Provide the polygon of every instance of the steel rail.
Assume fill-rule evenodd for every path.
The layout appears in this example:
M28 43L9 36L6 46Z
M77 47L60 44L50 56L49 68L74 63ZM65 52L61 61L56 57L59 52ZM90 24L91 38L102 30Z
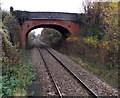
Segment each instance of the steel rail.
M86 90L90 92L93 97L98 98L100 97L90 88L84 83L81 79L68 68L56 57L53 53L52 54L48 48L46 48L41 42L41 44L53 57L66 69L70 74L74 76L74 78L86 88Z
M50 71L44 58L42 52L41 54L41 50L39 46L37 47L40 54L42 58L45 65L45 66L49 72L50 76L51 77L57 91L60 98L63 98L61 93L53 77Z

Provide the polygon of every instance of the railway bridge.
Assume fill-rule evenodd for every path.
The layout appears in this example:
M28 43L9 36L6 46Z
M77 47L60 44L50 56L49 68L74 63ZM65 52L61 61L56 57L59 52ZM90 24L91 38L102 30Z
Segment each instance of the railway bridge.
M22 11L16 10L11 13L14 14L18 20L20 24L20 32L19 32L21 43L23 48L27 47L26 46L27 37L30 31L37 28L47 27L48 28L52 28L57 30L66 38L70 35L75 35L78 31L79 33L80 27L80 26L78 22L76 21L78 17L78 14L74 13L70 13L58 12L36 12Z

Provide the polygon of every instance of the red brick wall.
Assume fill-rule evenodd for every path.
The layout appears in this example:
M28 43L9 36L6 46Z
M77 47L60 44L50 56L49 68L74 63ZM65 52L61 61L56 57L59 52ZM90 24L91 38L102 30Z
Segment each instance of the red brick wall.
M21 25L20 36L21 34L22 47L25 48L26 46L26 38L28 31L34 28L35 27L42 25L49 25L49 24L62 26L63 27L67 29L71 34L72 35L74 35L79 32L80 28L80 25L76 22L68 21L54 20L28 20L24 21L25 22Z

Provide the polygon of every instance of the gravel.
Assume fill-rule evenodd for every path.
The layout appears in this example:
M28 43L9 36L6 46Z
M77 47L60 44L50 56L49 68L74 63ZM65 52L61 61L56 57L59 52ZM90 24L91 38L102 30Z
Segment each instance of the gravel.
M118 96L118 91L110 86L106 83L97 78L97 77L83 68L79 65L69 59L65 56L52 49L49 50L53 53L54 53L55 57L56 55L57 57L60 61L62 61L63 64L65 64L67 68L68 68L72 71L86 84L87 84L87 86L93 90L98 96Z
M72 76L62 67L60 63L53 58L46 50L42 48L41 50L47 65L48 66L50 71L51 71L52 77L53 75L55 82L56 80L56 83L58 86L63 96L91 96L86 89L82 88L84 87L80 85L73 77L74 76Z
M32 61L37 72L36 74L38 75L39 79L39 86L40 84L42 88L42 92L38 92L43 94L40 95L45 96L55 96L56 95L56 91L54 87L54 85L47 70L46 69L46 68L42 59L40 55L38 50L36 49L38 48L34 48L31 50L32 54Z

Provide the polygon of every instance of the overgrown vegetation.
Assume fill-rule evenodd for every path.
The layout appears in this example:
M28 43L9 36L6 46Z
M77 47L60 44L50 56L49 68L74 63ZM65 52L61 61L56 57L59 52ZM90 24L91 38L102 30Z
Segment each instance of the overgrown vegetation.
M118 77L118 69L116 67L112 68L107 67L103 68L100 64L101 63L96 62L96 63L90 61L84 60L86 59L81 59L81 57L77 57L69 56L71 60L75 61L77 63L81 66L83 67L94 74L98 76L101 80L106 81L108 82L106 83L108 83L112 86L116 88L118 88L118 82L119 84Z
M109 83L115 87L118 87L118 69L120 61L120 52L118 52L120 48L120 37L119 39L120 34L118 24L118 3L116 2L96 2L90 3L85 4L85 13L79 16L79 18L77 21L80 23L81 27L81 31L75 36L68 37L64 43L59 51L67 55L82 66L83 67L91 71L101 77Z
M11 6L12 11L11 9L11 12L15 17L18 21L18 23L21 25L27 18L28 20L29 13L26 11L19 11L21 10L14 11L14 10Z
M34 80L34 76L32 72L32 64L33 63L29 62L29 58L27 58L31 55L28 54L29 51L22 50L19 52L21 56L19 57L23 58L18 61L17 62L17 63L13 61L11 62L14 64L9 64L9 62L10 58L8 61L8 59L4 57L2 62L3 66L3 81L2 79L3 85L2 83L3 87L3 97L12 96L27 96L29 95L27 90L28 86L30 86L32 83L33 78Z
M3 26L1 30L0 28L0 33L2 36L2 68L2 97L5 98L9 96L26 96L28 95L27 88L30 84L31 86L32 81L34 78L34 76L32 72L32 64L29 60L30 55L29 52L29 51L19 49L18 46L19 48L18 44L15 44L19 41L14 40L14 38L18 32L17 29L19 29L19 26L16 20L10 13L6 12L7 13L5 17L1 20L3 20ZM13 38L11 41L11 37Z
M19 40L20 36L21 35L17 35L19 34L19 30L20 26L14 16L11 16L13 15L9 13L4 17L3 21L4 27L3 28L8 30L9 33L8 34L10 37L10 41L12 44L13 45L20 43L20 38Z
M62 36L60 32L54 29L48 28L44 28L42 32L41 33L42 38L41 39L42 41L54 48L56 47L60 47L59 46L61 43Z

